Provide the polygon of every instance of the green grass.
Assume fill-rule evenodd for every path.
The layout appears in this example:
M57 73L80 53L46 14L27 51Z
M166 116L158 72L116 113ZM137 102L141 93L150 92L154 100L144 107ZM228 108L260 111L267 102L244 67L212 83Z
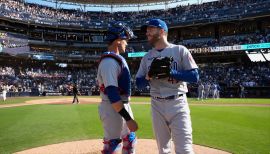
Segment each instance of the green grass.
M47 99L52 99L56 98L54 99L65 98L70 98L71 101L73 98L73 96L44 96L46 97L42 96L38 97L38 96L36 97L7 97L7 100L5 102L0 99L0 106L3 105L8 104L12 104L25 103L27 101L32 100ZM79 98L83 97L84 98L99 98L99 96L79 96Z
M12 98L8 97L7 96L7 100L5 102L1 100L0 101L0 106L6 104L12 104L25 103L27 101L31 100L46 99L61 98L69 98L66 96L54 96L44 97L40 96L42 97L10 97ZM70 95L69 97L71 97Z
M103 138L103 133L101 123L98 116L97 105L94 104L90 105L39 105L10 108L4 108L0 109L0 144L1 142L0 153L10 153L22 150L49 144L58 143L75 140L90 139ZM134 111L137 120L140 121L140 129L137 134L139 138L153 138L150 114L150 105L134 105ZM145 114L138 114L141 112Z
M145 102L143 103L147 102L150 102L151 98L149 97L131 97L131 102Z
M229 98L213 99L209 99L201 101L200 99L199 101L195 98L188 98L188 102L192 104L193 103L210 103L231 104L270 104L270 99L256 98L243 98L245 99L237 98ZM131 97L131 102L150 102L150 97Z
M234 153L257 154L265 154L270 152L270 122L270 107L222 107L196 106L191 107L192 114L191 112L192 117L193 127L194 143L214 147L226 150Z
M0 149L0 153L8 152L8 153L23 149L28 148L49 144L62 142L66 141L83 139L96 138L102 138L102 133L101 124L97 112L97 105L78 105L74 106L70 105L36 105L32 106L28 106L12 108L8 108L0 109L0 142L1 144Z
M236 104L270 104L270 99L251 98L242 99L238 98L229 98L213 99L209 99L201 101L199 101L195 98L188 98L188 101L190 104L195 103L211 103ZM9 98L4 102L0 100L0 106L4 104L9 104L24 103L25 101L43 99L62 98L68 98L72 99L72 96L54 96L44 97L40 96L42 97L17 97ZM144 103L146 102L150 102L151 98L149 97L131 97L131 102L140 102ZM99 96L79 96L79 98L83 97L84 98L99 98Z
M26 101L30 100L41 99L41 97L17 97L9 98L9 96L5 102L1 100L0 101L0 106L6 104L11 104L24 103Z
M229 98L213 99L209 99L201 101L198 101L198 100L194 98L187 99L189 100L189 103L216 103L233 104L270 104L270 99L256 98L243 98L245 99L237 98Z
M78 105L38 105L7 108L0 108L0 153L10 153L44 145L69 141L88 139L102 138L103 134L101 123L99 118L96 104L82 104ZM242 154L265 154L270 152L270 107L255 107L237 106L233 107L227 106L190 106L193 125L193 133L194 143L225 150L230 152ZM150 109L150 104L132 104L133 112L139 124L139 130L137 134L139 138L153 138ZM134 101L149 102L150 98L145 98L141 97L138 99L134 97ZM234 102L228 99L219 99L220 103L226 103L226 100L230 103ZM242 102L257 102L257 101L246 99ZM270 100L263 102L264 99L258 99L262 103L266 103ZM194 103L199 103L195 99ZM190 102L193 103L191 98Z

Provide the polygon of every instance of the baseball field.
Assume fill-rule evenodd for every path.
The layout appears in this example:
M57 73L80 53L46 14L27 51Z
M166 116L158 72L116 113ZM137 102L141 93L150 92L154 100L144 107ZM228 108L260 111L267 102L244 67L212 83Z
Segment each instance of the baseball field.
M0 101L0 154L11 153L41 146L70 141L74 141L90 139L101 139L103 135L102 129L97 110L98 106L97 102L82 103L77 105L71 105L72 97L24 97L20 98L10 98L5 102ZM193 132L194 144L202 145L219 149L232 153L243 154L270 154L270 99L212 99L201 101L194 99L189 99L193 128ZM139 139L149 139L154 138L152 131L150 109L150 97L133 97L131 101L134 114L138 122L140 128L137 134ZM50 104L43 104L40 99L57 100ZM41 102L34 105L30 101ZM97 97L81 97L79 98L99 98ZM8 107L9 104L13 107Z

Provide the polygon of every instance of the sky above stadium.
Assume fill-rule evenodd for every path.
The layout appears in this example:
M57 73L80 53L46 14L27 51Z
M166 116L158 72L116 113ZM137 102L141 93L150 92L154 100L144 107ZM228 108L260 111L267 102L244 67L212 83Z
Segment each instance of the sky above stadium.
M111 12L122 11L124 12L129 11L148 10L154 10L165 9L165 5L156 5L152 6L140 6L139 8L137 7L117 7L113 8L113 10L109 7L87 7L86 6L85 11L100 11ZM216 0L187 0L183 2L177 2L172 4L168 4L167 8L173 8L178 6L179 5L198 4L199 2L199 4L212 1L218 1ZM41 5L43 5L55 8L56 7L55 3L42 0L24 0L29 3L33 3ZM77 9L84 10L84 7L81 5L74 5L62 4L61 3L60 8L58 4L58 8L71 9Z

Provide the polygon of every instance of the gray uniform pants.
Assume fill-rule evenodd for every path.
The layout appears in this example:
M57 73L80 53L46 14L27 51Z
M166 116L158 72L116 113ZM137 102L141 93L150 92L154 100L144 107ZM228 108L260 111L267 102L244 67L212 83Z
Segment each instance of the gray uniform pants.
M108 140L113 139L121 138L129 134L130 132L127 126L125 121L121 116L120 114L115 111L109 101L104 101L100 103L99 107L99 111L100 119L101 119L104 131L104 139ZM130 115L133 119L133 114L131 108L129 104L124 104L125 109L129 112Z
M154 98L151 99L152 113L153 126L156 139L159 151L159 154L171 154L171 138L173 141L175 146L175 150L176 154L193 154L192 141L192 130L191 123L190 110L187 101L186 95L182 96L177 99L173 99L169 100Z

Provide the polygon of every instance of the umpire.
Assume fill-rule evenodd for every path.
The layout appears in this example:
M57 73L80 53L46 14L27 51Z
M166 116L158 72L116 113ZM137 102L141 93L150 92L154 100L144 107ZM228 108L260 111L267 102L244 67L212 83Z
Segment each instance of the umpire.
M73 89L72 90L73 94L74 98L73 96L73 100L72 104L75 104L75 101L78 105L80 103L78 99L78 95L79 93L77 87L77 85L75 84L73 84Z

